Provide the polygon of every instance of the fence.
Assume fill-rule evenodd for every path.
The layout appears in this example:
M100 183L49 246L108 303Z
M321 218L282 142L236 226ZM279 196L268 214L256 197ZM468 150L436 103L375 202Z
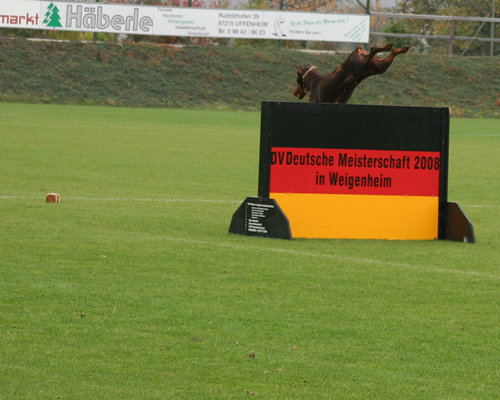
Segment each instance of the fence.
M387 37L406 38L423 40L432 39L448 40L448 55L453 56L454 41L468 41L469 43L462 53L464 56L472 41L490 42L490 56L494 56L494 43L500 43L500 38L495 38L494 35L495 30L494 27L496 23L500 23L500 18L488 17L447 16L435 15L398 14L390 13L371 12L369 16L377 18L404 19L420 19L427 20L450 21L450 26L449 35L418 34L398 33L381 32L371 31L369 36L382 37ZM481 23L474 36L460 36L456 35L456 21L481 22ZM480 37L478 35L485 23L491 23L490 38Z

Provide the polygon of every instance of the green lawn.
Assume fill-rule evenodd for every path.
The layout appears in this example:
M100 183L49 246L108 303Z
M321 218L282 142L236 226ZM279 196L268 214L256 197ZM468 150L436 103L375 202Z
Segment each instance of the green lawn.
M0 103L0 399L246 399L498 399L500 395L499 295L500 283L500 185L500 120L455 119L451 121L449 200L458 202L474 224L477 245L440 241L271 240L227 234L232 214L246 196L257 195L260 113L246 112L111 108ZM61 193L61 204L45 204L46 193Z

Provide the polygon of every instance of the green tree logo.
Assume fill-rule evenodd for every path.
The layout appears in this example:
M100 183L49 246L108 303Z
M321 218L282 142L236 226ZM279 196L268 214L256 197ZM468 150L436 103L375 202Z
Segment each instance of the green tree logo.
M43 22L47 27L51 27L55 28L58 27L62 27L61 20L61 18L59 14L60 11L57 6L52 3L50 3L50 4L47 8L47 13L45 14L45 18Z

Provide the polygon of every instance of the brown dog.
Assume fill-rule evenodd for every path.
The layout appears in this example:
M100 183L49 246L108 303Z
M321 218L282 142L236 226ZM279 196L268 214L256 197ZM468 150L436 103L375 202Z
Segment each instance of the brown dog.
M297 86L293 94L300 99L303 99L308 92L310 93L310 102L343 103L347 103L357 85L363 80L370 76L384 73L392 63L396 55L406 53L410 47L408 46L393 50L390 55L384 58L374 56L378 53L392 50L392 44L390 43L382 47L372 47L369 52L362 48L358 48L353 51L344 62L328 75L322 76L317 72L317 67L314 66L306 67L295 65L297 72Z

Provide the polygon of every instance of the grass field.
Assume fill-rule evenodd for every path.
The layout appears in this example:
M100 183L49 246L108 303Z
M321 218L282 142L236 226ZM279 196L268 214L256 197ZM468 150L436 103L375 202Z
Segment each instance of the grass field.
M257 195L259 129L260 114L248 112L110 108L0 103L0 399L241 399L251 397L271 399L498 399L500 395L499 297L500 281L500 196L500 120L453 119L451 124L449 200L458 202L474 224L478 244L433 241L277 240L250 238L226 233L233 213L246 196ZM48 192L60 192L61 204L48 204L43 200Z

